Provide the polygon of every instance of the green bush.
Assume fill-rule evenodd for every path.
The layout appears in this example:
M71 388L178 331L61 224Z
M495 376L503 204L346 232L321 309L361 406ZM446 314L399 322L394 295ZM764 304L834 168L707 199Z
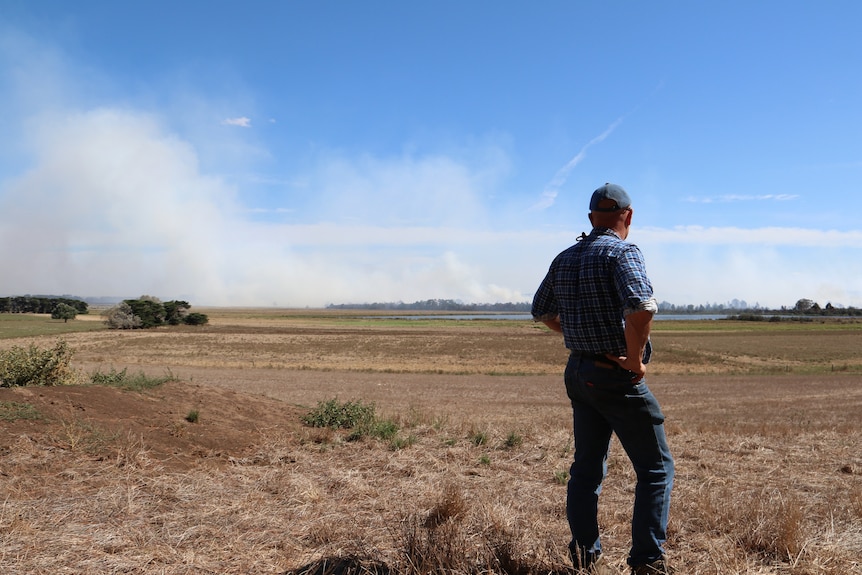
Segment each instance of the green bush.
M318 406L301 418L305 424L314 427L323 427L349 430L347 441L359 440L365 437L373 437L386 440L392 439L398 433L398 426L394 421L377 417L374 404L364 404L359 401L341 402L335 398L324 402L318 402Z
M324 402L318 402L318 406L303 417L303 422L313 427L326 427L334 429L351 429L369 426L376 418L374 405L350 401L342 403L337 399L332 399Z
M183 322L187 325L204 325L208 323L208 315L201 313L194 312L190 313L183 318Z
M4 351L0 352L0 387L7 387L37 385L60 385L74 383L75 377L75 372L70 366L73 353L66 342L61 340L51 349L43 349L33 344L27 348L16 346Z

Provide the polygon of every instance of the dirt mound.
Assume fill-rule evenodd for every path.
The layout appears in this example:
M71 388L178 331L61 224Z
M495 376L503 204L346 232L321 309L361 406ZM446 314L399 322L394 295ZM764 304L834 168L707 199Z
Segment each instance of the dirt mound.
M8 453L13 443L25 437L36 443L49 445L62 450L79 450L94 455L103 455L111 443L139 441L150 457L171 468L184 469L205 463L225 463L254 456L256 448L271 438L297 434L302 428L301 417L306 411L276 399L209 386L184 382L169 382L151 390L131 391L97 385L11 388L0 389L0 455Z

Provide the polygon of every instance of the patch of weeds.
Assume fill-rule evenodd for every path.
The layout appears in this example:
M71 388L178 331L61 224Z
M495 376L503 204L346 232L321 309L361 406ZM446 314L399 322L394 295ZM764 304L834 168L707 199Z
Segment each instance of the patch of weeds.
M62 421L63 432L62 430L61 443L65 443L70 451L82 451L91 454L98 453L107 444L117 439L118 433L108 433L89 422L78 419L74 419L70 421Z
M98 370L91 374L90 379L93 384L107 386L113 386L121 384L127 378L127 370L125 367L122 371L118 372L112 367L110 373L103 373Z
M375 406L371 404L363 404L357 401L340 402L336 397L327 401L318 402L317 406L302 418L303 423L312 427L327 427L335 429L350 429L368 425L375 417Z
M489 455L485 454L483 454L479 459L479 463L482 465L487 466L491 464L491 460Z
M390 447L393 451L397 451L412 446L419 440L415 434L410 434L406 437L400 436L393 437L390 441Z
M377 420L373 426L370 435L385 440L392 439L396 436L399 429L398 425L392 419L387 419L383 420Z
M169 369L164 376L159 377L149 376L142 371L136 374L132 375L128 373L126 368L119 372L112 368L109 373L103 373L98 370L91 374L90 379L93 384L114 387L121 389L132 391L141 391L158 387L168 382L178 381L178 378L174 376Z
M0 402L0 420L9 421L14 421L23 419L28 420L42 419L42 416L32 404L11 402Z
M318 403L317 407L306 414L302 419L303 423L312 427L328 428L333 430L342 429L349 430L346 441L356 441L367 437L371 437L384 440L390 440L396 436L399 428L396 422L390 419L379 419L376 414L374 404L364 404L359 401L340 402L337 398Z
M518 447L522 445L523 441L523 437L519 434L512 430L507 436L503 443L504 448L510 449Z
M432 424L432 428L436 431L440 431L446 427L449 423L449 419L448 415L443 415L435 417Z
M557 484L565 486L568 482L569 477L569 473L566 471L556 471L554 474L554 480Z
M482 446L487 444L489 437L487 432L482 430L472 432L469 438L473 445L478 446Z
M199 420L199 412L196 410L192 410L188 412L189 413L185 416L185 420L190 423L197 423Z

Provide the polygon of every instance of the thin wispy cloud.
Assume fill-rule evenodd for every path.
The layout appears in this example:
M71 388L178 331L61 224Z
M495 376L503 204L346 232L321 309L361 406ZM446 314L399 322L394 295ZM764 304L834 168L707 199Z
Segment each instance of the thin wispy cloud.
M246 128L251 127L251 122L250 118L242 116L244 117L231 118L227 118L222 121L223 125L242 127Z
M635 243L666 244L678 244L724 246L772 246L793 248L804 247L831 248L857 248L862 245L862 230L849 230L845 231L771 226L756 228L722 227L708 227L692 225L669 228L659 228L647 227L639 228L632 234L637 238Z
M583 161L589 148L605 140L622 122L624 118L620 117L609 126L605 131L588 142L580 150L565 166L560 169L546 186L542 193L540 200L529 209L534 210L544 210L554 205L559 189L563 186L567 180L570 172L579 164Z
M763 201L786 201L798 199L800 196L797 194L779 194L749 195L728 194L719 196L701 197L690 196L684 200L693 203L727 203L740 202Z

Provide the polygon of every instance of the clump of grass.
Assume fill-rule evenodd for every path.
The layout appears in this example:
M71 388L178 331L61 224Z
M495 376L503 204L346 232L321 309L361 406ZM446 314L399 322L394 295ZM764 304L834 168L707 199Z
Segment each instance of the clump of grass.
M523 442L523 437L515 431L513 431L508 434L503 443L503 446L508 449L519 447Z
M110 372L104 373L98 370L91 374L90 379L93 384L114 387L126 390L135 391L141 391L158 387L165 383L178 380L169 369L164 376L156 377L147 375L142 371L136 374L129 374L126 367L121 371L117 371L112 367Z
M554 479L555 483L565 486L568 483L569 475L568 471L556 471L554 474Z
M509 529L493 518L479 536L471 531L469 504L457 487L449 485L445 488L441 498L423 518L421 514L414 514L402 521L401 545L392 572L414 575L433 573L460 573L464 574L491 573L531 574L553 572L547 566L529 563L528 554L523 552L520 534L515 530Z
M712 489L705 486L708 491L698 502L695 512L700 515L705 528L717 531L727 531L730 526L729 536L734 540L737 548L747 553L777 561L791 560L803 550L806 538L804 509L796 498L786 496L777 490L765 488L745 493L736 492L727 487L720 489ZM728 501L744 501L744 504L728 505Z
M71 451L80 451L91 454L101 453L105 446L115 441L119 435L115 432L107 432L92 422L76 418L69 420L61 421L62 430L56 439L59 444L64 445Z
M0 420L9 421L14 421L23 419L31 420L42 419L41 415L32 404L12 402L0 402Z
M348 430L347 441L356 441L368 437L386 440L391 440L396 437L399 427L392 419L380 419L376 414L376 406L372 403L363 403L359 401L352 401L342 402L335 398L327 401L318 402L317 406L302 418L303 423L312 427L329 428L335 430L341 429Z
M197 423L199 420L199 414L198 410L190 410L187 415L186 414L185 420L190 423Z
M487 444L489 436L487 432L483 430L476 430L471 433L469 438L471 442L474 445L478 447Z
M400 436L396 436L391 439L390 444L391 449L395 451L409 447L416 443L419 440L415 434L410 434L406 437Z

